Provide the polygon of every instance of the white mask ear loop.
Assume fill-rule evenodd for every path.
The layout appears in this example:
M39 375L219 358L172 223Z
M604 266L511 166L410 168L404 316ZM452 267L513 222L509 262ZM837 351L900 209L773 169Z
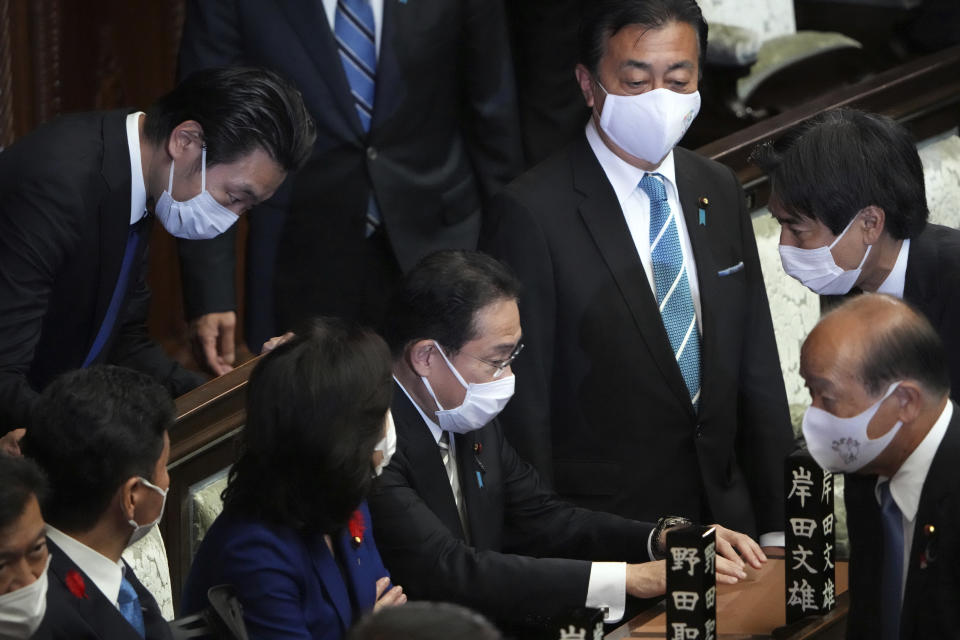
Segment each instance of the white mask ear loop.
M447 365L449 370L454 374L458 381L465 389L469 389L469 385L463 378L444 353L442 349L438 343L434 340L433 342L442 357Z
M859 216L859 211L851 220L843 230L828 247L831 251L844 236ZM861 262L856 269L862 269L871 250L873 245L871 243L868 247Z
M205 144L203 144L202 149L202 155L201 178L201 193L205 192L205 175L206 157L206 153L207 149Z
M172 199L172 187L174 175L174 169L175 161L171 160L171 165L169 173L168 189L167 190L170 194Z

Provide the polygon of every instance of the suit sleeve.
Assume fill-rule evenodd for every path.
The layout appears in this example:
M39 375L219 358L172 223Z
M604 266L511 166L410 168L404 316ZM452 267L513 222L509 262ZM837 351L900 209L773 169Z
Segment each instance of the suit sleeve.
M150 293L146 279L148 253L145 252L143 260L135 286L128 295L119 319L119 326L108 359L111 363L140 371L151 376L164 386L173 397L177 397L200 385L207 379L203 376L188 370L167 355L159 345L149 337L147 323L150 301Z
M403 451L399 449L381 476L376 490L369 500L378 547L395 584L399 584L411 598L455 602L503 619L519 619L527 615L551 615L564 608L581 607L585 604L591 564L585 561L541 557L537 558L472 548L451 533L420 497L409 479L409 463Z
M65 210L65 203L81 201L80 195L63 181L49 182L50 176L27 181L4 194L0 204L3 214L0 218L0 436L15 428L28 427L31 407L38 394L29 384L27 377L41 333L43 322L57 273L66 258L79 244L79 217Z
M740 185L734 173L729 171L738 200L744 263L749 289L747 323L744 328L743 352L740 361L740 412L738 416L737 457L742 464L751 492L759 534L782 531L784 524L783 467L785 458L793 450L793 434L775 336L753 228Z
M529 555L569 557L595 561L615 561L636 563L648 561L647 541L655 525L631 520L615 515L577 507L560 499L554 494L544 489L534 468L520 458L500 431L501 460L504 477L506 524L504 549Z
M178 240L178 245L184 294L185 310L188 320L210 313L236 310L235 274L236 262L235 249L237 224L223 234L210 240ZM232 0L218 0L212 1L190 0L186 3L184 27L179 56L179 77L183 78L193 72L205 68L243 64L243 44L238 21L237 8Z
M522 283L519 307L525 350L512 367L517 374L515 394L500 416L510 441L523 459L531 463L548 489L554 486L551 424L550 387L553 365L556 305L552 256L543 231L520 200L509 189L496 198L491 213L485 221L479 248L506 263Z
M518 175L522 169L522 150L514 73L502 0L468 0L462 42L462 61L463 95L461 119L469 153L480 187L483 203L489 206L491 198Z

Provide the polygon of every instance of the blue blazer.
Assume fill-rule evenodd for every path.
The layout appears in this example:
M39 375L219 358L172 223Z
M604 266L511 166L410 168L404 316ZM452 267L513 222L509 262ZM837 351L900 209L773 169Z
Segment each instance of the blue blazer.
M320 535L305 537L286 527L268 524L225 510L216 520L204 538L195 558L187 581L181 608L184 616L206 608L208 588L228 582L234 586L244 611L244 618L251 638L332 640L342 638L353 622L373 607L376 597L376 580L388 575L375 545L369 510L364 502L360 507L366 527L362 543L355 547L346 530L332 538L341 566Z

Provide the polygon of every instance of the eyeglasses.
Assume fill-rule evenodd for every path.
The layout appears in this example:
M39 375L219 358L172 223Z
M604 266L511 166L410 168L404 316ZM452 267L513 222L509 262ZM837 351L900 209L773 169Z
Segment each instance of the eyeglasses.
M511 365L524 348L523 342L519 342L510 355L505 360L490 360L482 358L463 352L464 354L473 359L488 365L496 369L493 378L498 378L502 375L506 368Z

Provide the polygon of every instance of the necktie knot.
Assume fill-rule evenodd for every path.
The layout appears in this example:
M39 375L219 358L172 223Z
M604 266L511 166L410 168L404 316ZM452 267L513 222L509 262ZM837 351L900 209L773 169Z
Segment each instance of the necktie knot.
M652 202L659 202L666 201L666 194L664 185L661 179L650 173L644 175L639 184L640 187Z

